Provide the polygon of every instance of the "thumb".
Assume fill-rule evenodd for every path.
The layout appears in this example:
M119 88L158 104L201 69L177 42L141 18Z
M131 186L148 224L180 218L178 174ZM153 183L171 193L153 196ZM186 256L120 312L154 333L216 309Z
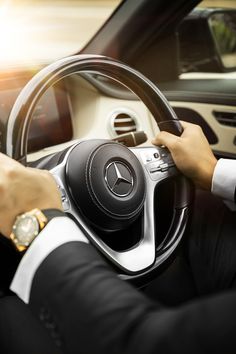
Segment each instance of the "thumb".
M152 144L157 145L162 145L166 146L170 151L172 148L180 138L177 136L167 132L163 131L162 131L152 140Z

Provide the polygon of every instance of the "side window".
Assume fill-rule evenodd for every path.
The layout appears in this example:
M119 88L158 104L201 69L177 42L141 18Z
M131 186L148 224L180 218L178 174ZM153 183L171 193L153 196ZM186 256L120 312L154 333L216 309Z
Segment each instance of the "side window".
M236 10L235 12L224 13L214 13L208 18L210 29L211 29L213 38L221 60L223 65L226 69L235 68L236 66Z
M212 1L204 0L182 21L177 30L179 45L179 70L182 78L188 77L192 73L207 73L210 75L217 73L222 76L225 74L236 72L236 0L227 1Z

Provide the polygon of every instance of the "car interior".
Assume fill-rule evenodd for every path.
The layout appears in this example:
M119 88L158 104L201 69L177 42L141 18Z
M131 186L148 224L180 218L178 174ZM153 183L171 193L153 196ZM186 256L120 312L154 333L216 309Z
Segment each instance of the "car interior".
M45 52L55 46L55 56L25 61L19 56L19 60L10 61L7 56L0 67L0 150L25 165L49 170L55 178L60 190L64 209L78 224L97 250L101 253L122 279L132 282L136 286L142 288L158 277L173 259L184 241L184 235L189 222L194 195L194 186L177 170L167 149L153 146L151 141L160 130L165 130L181 135L181 119L201 126L217 158L223 157L236 158L236 92L235 88L236 48L236 1L179 0L170 2L165 0L81 1L36 1L32 2L11 2L12 13L19 11L42 12L40 20L51 10L50 27L57 26L63 13L68 16L67 21L77 21L76 13L85 21L96 22L97 27L92 35L89 31L85 44L80 45L80 27L63 27L63 31L68 31L68 38L56 38L53 34L42 35L48 46L40 44ZM1 275L0 288L3 293L8 291L9 281L20 258L10 243L1 237L1 262L10 262L9 273ZM5 8L2 4L3 13L0 17L11 12L11 8ZM37 42L28 51L37 52ZM61 44L67 52L56 51ZM227 48L220 44L227 41L231 44ZM101 15L102 10L107 18Z

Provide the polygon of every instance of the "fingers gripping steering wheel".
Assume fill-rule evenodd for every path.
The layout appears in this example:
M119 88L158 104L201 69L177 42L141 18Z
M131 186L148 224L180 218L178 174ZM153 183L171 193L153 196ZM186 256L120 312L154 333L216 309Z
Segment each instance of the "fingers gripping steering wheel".
M132 149L108 140L92 139L94 140L82 140L60 153L54 164L47 165L46 158L44 168L50 169L56 180L61 191L64 208L67 213L72 215L93 244L114 266L123 278L142 280L147 276L154 273L162 263L170 257L177 247L181 240L187 223L190 204L190 183L177 170L169 153L164 149L156 147L141 147ZM9 118L5 148L8 155L26 165L27 161L27 143L29 127L31 121L34 108L39 99L48 88L69 75L77 73L94 73L106 76L124 85L136 94L143 102L152 114L161 130L165 130L178 135L182 133L182 128L174 112L163 95L154 84L138 72L119 62L106 57L90 55L79 55L62 59L46 67L30 80L18 97L13 107ZM174 177L175 183L173 209L173 218L168 231L162 242L157 244L157 233L154 215L155 204L154 193L156 188L162 182ZM111 246L107 241L107 236L113 238L120 231L119 235L139 219L141 230L139 239L126 249L120 250ZM105 238L100 235L106 234Z

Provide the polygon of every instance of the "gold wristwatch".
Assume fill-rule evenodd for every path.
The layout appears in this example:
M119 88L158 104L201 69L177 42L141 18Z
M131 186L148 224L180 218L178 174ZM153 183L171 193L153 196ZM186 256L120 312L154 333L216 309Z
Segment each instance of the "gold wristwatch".
M26 250L31 243L40 232L44 228L48 221L48 219L42 211L38 209L34 209L18 216L17 217L13 226L12 231L10 238L13 242L18 251L22 252Z

